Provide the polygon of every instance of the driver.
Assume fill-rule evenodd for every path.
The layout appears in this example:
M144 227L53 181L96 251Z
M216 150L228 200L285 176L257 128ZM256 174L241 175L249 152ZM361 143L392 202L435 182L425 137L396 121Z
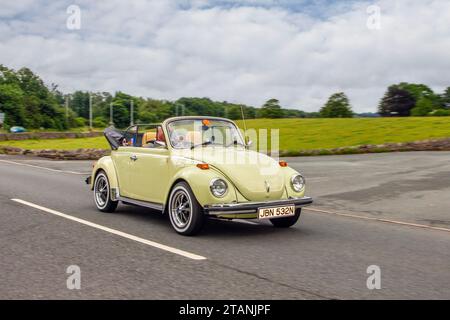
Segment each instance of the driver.
M187 137L187 132L182 132L185 130L174 130L171 134L171 139L172 143L175 148L185 148L190 146L191 144Z

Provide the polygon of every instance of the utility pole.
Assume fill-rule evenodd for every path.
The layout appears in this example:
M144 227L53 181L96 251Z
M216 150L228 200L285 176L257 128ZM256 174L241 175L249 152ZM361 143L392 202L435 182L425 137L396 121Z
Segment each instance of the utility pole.
M131 100L130 107L130 126L133 126L134 124L134 107L133 100Z
M113 104L111 101L110 106L110 123L108 123L112 126L114 124L113 121Z
M91 132L93 128L92 127L92 96L90 92L89 95L89 127Z
M68 121L69 105L69 94L66 95L65 104L65 109L66 121Z

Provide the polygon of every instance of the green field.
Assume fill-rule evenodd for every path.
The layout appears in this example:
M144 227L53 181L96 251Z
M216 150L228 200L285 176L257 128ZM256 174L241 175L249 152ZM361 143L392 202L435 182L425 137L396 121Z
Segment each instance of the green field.
M450 117L413 117L409 118L365 118L343 119L267 119L247 120L247 128L263 129L264 128L278 128L280 131L280 150L311 150L316 149L344 147L371 144L382 144L388 142L408 142L421 140L425 140L431 138L441 138L450 137ZM242 121L238 121L238 125L242 127Z
M41 140L35 139L16 141L0 141L0 146L8 146L34 150L43 149L73 150L77 149L86 148L90 148L109 149L109 146L105 138L102 135L101 137L87 138L65 139L51 139Z
M286 151L307 150L353 146L369 144L382 144L388 142L406 142L438 138L450 137L450 117L413 117L409 118L371 118L337 119L267 119L247 120L247 128L262 129L280 129L280 149ZM28 149L63 149L96 148L108 149L109 147L104 137L94 138L62 139L44 140L2 141L0 144ZM238 125L243 128L242 121L238 121Z

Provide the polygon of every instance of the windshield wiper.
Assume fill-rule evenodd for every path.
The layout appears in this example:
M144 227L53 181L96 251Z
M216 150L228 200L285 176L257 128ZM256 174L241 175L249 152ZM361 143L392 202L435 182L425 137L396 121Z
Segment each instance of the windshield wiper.
M191 150L197 147L202 146L206 146L212 144L212 141L207 141L203 142L204 143L194 145L194 143L191 147Z

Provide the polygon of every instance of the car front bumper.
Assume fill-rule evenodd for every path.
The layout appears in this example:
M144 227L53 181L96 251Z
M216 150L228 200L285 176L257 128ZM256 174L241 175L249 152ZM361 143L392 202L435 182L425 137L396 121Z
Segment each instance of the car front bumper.
M282 206L295 205L296 209L309 205L313 203L313 199L310 197L304 197L300 198L292 198L280 200L260 202L228 203L230 204L219 204L205 205L203 208L206 215L218 217L223 218L243 218L252 219L257 217L257 213L259 209L264 208L269 208Z

